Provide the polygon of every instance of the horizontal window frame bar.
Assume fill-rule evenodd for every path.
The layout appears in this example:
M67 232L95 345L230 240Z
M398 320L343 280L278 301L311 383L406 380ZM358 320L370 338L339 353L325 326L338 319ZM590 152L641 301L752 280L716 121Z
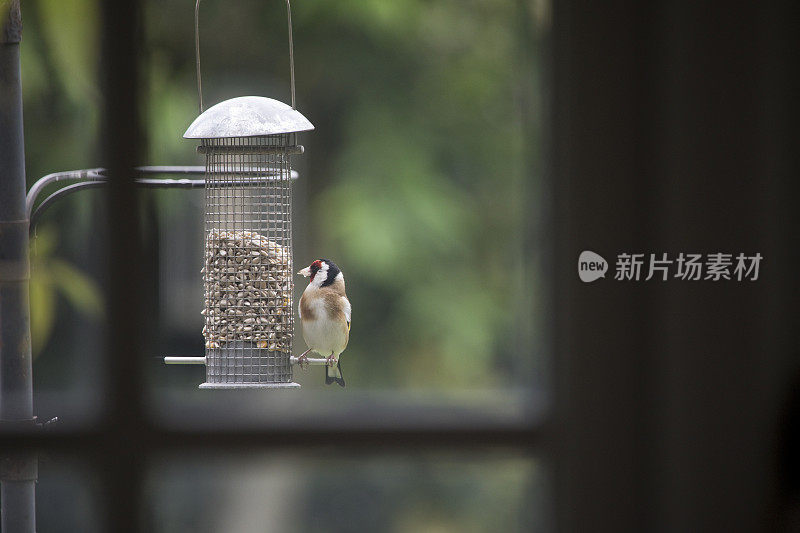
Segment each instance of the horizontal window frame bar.
M456 448L460 450L494 448L541 448L549 432L546 420L531 424L507 424L500 426L471 426L467 423L443 429L426 427L376 428L311 428L279 429L263 428L236 430L232 429L219 430L211 428L193 429L169 429L150 426L138 428L136 442L142 447L141 452L149 454L182 450L189 452L200 452L208 450L256 450L340 447L349 449L378 447L382 450L402 448ZM18 431L0 433L0 453L31 449L89 454L102 450L122 437L130 437L130 430L112 428L107 431L99 431L95 429Z

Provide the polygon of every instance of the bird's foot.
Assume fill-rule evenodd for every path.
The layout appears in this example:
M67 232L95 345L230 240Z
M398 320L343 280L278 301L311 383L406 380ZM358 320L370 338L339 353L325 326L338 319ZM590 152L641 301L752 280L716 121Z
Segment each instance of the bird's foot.
M304 355L300 355L297 359L297 363L300 368L304 370L307 370L310 365L307 355L303 354Z
M336 360L333 354L331 354L331 355L327 357L327 366L333 368L336 364L337 361Z
M307 354L311 351L307 349L307 351L301 354L297 359L297 363L300 368L304 370L308 369L310 365Z

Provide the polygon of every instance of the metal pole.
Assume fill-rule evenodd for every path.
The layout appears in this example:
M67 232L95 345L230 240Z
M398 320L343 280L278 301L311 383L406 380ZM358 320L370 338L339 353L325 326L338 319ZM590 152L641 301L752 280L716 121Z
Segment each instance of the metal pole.
M30 340L29 305L28 224L26 209L26 192L19 46L22 28L19 0L11 0L2 4L0 18L3 23L0 32L0 425L35 427L32 402L32 365ZM35 531L35 484L37 469L36 453L23 451L3 458L0 464L0 524L4 533Z

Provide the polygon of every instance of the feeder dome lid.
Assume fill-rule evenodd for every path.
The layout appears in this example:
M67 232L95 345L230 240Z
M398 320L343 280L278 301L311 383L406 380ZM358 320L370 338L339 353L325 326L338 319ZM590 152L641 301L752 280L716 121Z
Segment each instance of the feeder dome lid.
M315 128L306 117L285 103L270 98L254 96L246 96L229 99L214 105L197 117L184 134L183 138L222 138L259 136L292 133L311 130Z

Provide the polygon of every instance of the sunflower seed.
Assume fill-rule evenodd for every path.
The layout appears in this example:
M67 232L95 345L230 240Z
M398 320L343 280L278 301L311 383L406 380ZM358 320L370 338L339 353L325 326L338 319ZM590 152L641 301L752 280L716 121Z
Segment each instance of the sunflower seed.
M204 266L203 271L206 290L203 313L205 317L204 333L207 348L221 347L227 341L254 341L258 348L284 352L291 352L291 317L292 265L289 250L255 232L243 231L224 231L212 230L207 234Z

